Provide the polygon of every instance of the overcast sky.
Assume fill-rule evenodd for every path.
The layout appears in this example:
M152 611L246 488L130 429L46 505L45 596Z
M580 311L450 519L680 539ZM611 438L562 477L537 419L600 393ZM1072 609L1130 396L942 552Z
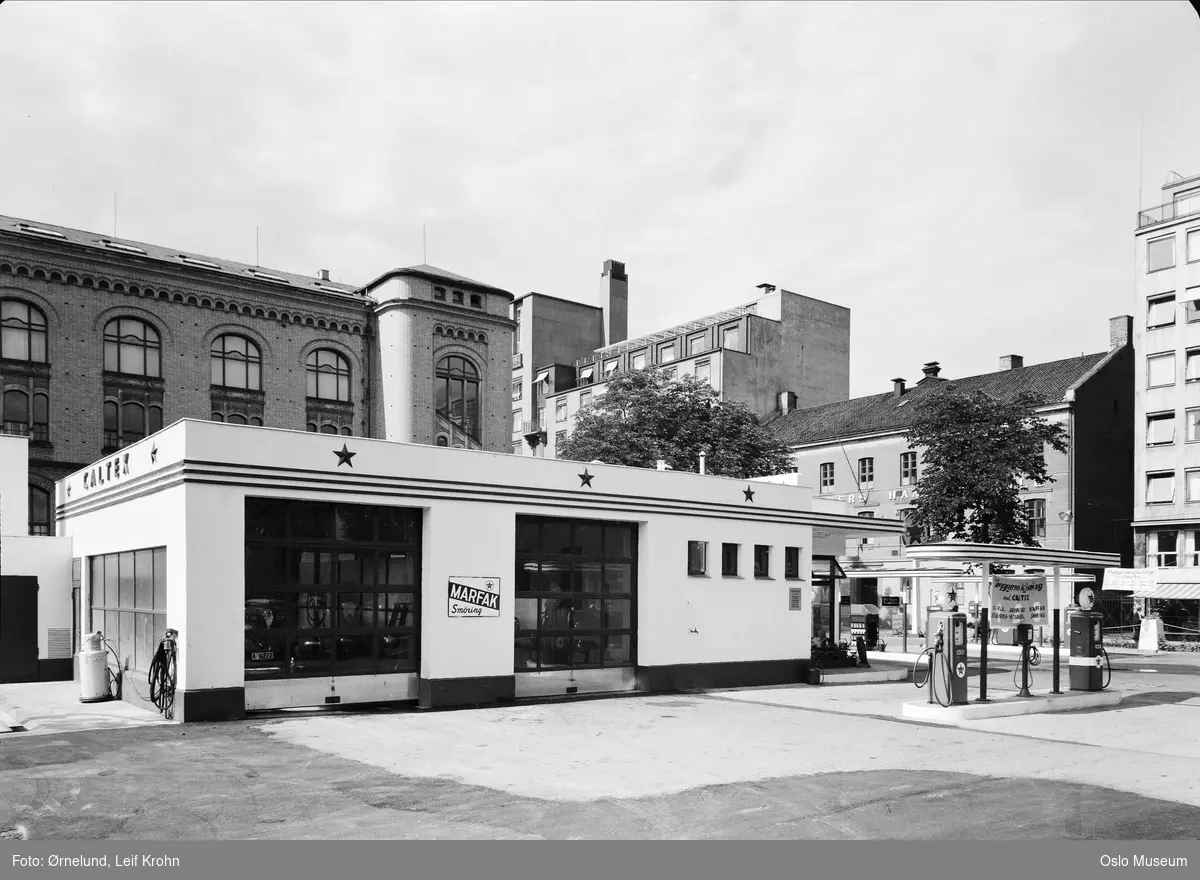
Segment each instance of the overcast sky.
M0 213L106 233L119 236L254 263L257 224L262 265L307 274L329 267L335 280L363 284L390 268L422 263L422 223L428 225L428 262L519 294L532 290L596 304L603 260L624 260L630 279L630 332L643 333L752 299L763 281L851 308L851 394L889 391L891 377L919 380L921 363L938 359L949 377L993 371L1001 354L1021 354L1028 364L1106 349L1108 317L1135 311L1133 237L1137 209L1160 203L1167 171L1200 175L1200 15L1184 0L1156 2L982 3L585 3L9 2L0 4Z

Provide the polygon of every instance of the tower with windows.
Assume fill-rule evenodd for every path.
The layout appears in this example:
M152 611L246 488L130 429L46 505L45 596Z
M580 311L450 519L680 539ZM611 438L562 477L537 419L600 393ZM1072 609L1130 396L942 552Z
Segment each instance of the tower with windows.
M374 302L377 327L377 371L371 382L376 391L375 420L384 439L459 448L505 451L510 449L511 354L514 323L509 316L511 293L426 265L390 271L363 288Z

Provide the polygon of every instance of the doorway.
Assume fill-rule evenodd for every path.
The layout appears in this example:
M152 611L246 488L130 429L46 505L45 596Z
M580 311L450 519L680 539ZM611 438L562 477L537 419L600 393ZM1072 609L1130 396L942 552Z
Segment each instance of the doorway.
M39 677L37 634L38 630L38 579L31 576L2 576L0 580L0 683L26 682L37 681Z

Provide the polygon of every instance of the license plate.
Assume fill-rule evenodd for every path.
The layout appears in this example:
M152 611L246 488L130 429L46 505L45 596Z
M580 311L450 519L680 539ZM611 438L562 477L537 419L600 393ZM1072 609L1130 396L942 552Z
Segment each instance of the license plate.
M274 659L274 652L253 652L251 655L251 661L266 661Z

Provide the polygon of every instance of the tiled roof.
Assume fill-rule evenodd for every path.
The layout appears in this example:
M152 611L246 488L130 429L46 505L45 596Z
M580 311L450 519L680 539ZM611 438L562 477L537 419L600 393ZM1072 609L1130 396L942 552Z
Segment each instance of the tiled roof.
M1104 352L949 381L924 381L906 390L899 400L891 392L798 410L763 420L775 435L790 445L812 443L906 429L912 422L915 404L952 383L958 390L966 392L983 391L1002 400L1011 400L1022 392L1032 392L1042 398L1047 405L1062 402L1067 391L1110 353Z
M43 241L58 241L88 248L111 255L169 264L179 268L196 269L287 286L293 290L359 296L356 286L283 271L244 264L226 259L195 254L161 246L38 222L0 215L0 231Z
M399 275L418 275L434 279L442 280L478 289L509 293L499 288L426 264L420 264L414 266L392 270L381 277L389 277ZM376 282L371 282L367 287L373 286Z

